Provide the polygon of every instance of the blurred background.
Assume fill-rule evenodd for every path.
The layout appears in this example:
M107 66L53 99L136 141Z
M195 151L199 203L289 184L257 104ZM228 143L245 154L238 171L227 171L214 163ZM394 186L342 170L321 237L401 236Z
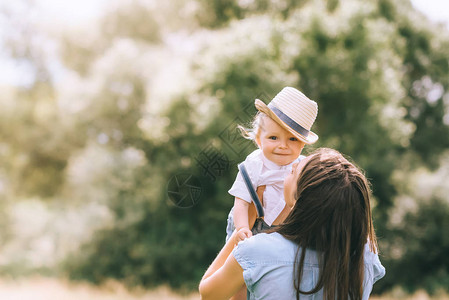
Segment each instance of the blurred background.
M48 293L59 291L57 298L72 299L150 299L150 290L155 299L179 299L172 293L194 295L201 276L224 242L226 219L234 199L227 193L237 173L236 166L255 146L240 137L235 126L251 122L255 97L267 102L285 86L294 86L319 103L319 114L313 129L320 137L318 143L305 149L306 154L319 146L332 147L352 157L372 182L374 219L379 241L381 259L387 270L387 276L376 284L374 293L384 299L440 297L446 299L449 286L449 19L437 13L449 11L447 1L377 0L107 0L86 1L18 0L0 2L0 298L7 299L51 299ZM433 12L441 19L429 18L421 9L432 9L430 3L436 4ZM139 289L139 297L125 291ZM96 288L102 286L104 298Z

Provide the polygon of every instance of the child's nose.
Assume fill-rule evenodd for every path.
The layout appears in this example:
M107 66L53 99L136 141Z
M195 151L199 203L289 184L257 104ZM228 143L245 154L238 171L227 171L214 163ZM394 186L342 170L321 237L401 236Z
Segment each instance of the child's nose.
M280 147L285 148L287 147L287 141L284 139L280 139Z

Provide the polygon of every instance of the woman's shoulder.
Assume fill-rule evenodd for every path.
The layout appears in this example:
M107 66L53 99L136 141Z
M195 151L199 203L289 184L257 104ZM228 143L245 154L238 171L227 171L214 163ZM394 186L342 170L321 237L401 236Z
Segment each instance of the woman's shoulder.
M268 259L270 260L284 258L294 259L294 255L297 245L291 241L288 240L278 233L261 233L244 240L240 242L234 250L234 256L246 260L250 259L254 261Z
M380 261L378 253L378 249L376 249L376 253L372 252L370 249L369 243L368 241L365 245L364 254L364 261L366 270L368 274L367 278L371 281L371 279L373 283L385 276L386 272L385 268Z
M376 247L374 253L371 249L371 246L369 240L364 246L364 260L366 264L372 264L377 262L378 261L379 261L378 249Z
M261 233L253 236L239 243L243 244L247 244L248 247L256 246L258 247L262 246L277 247L288 247L288 246L292 247L296 245L291 241L287 239L280 234L276 232L272 232L274 233Z

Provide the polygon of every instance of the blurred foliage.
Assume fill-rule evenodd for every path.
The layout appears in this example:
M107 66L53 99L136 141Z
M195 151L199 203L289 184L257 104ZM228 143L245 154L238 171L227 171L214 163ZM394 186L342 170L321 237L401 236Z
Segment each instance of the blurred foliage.
M420 203L417 209L418 213L407 213L400 225L394 227L391 233L392 238L387 246L383 249L384 253L394 253L394 256L400 256L395 259L388 257L385 261L390 267L385 280L381 283L384 289L393 285L399 285L405 288L410 292L414 292L418 289L424 289L432 295L449 286L449 259L446 254L449 252L449 238L447 234L443 234L449 230L449 206L446 199L434 199Z
M236 135L235 125L250 122L255 97L268 102L283 86L294 86L319 103L319 115L313 129L321 138L314 147L333 147L350 156L364 169L373 186L375 223L388 276L375 286L375 292L388 291L398 285L410 291L422 288L432 292L449 287L448 241L446 236L449 199L445 183L432 176L449 166L449 37L447 29L428 21L405 0L332 0L310 1L233 0L145 1L115 1L96 24L85 29L53 31L36 26L26 12L2 15L3 22L20 25L16 35L7 35L3 44L8 46L11 59L27 63L31 71L31 84L19 87L2 87L0 118L0 195L8 201L0 203L3 215L0 234L8 244L1 253L0 272L8 273L12 266L27 265L31 268L51 268L77 279L85 279L98 283L112 277L131 285L157 286L164 283L176 288L194 289L205 270L224 242L227 213L234 202L227 192L236 174L237 165L255 146ZM169 183L180 174L189 174L200 183L199 202L190 208L178 207L169 196ZM435 190L414 189L414 174L425 168ZM32 228L25 228L30 215L36 211L40 213ZM58 45L59 52L43 48L43 40ZM62 66L57 75L52 67L55 60ZM35 258L53 257L55 262ZM401 206L405 198L411 205Z

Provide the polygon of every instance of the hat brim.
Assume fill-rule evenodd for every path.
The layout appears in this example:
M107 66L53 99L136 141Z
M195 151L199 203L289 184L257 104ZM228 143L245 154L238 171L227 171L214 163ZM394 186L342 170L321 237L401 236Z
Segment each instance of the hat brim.
M300 134L284 123L266 104L262 101L258 99L255 100L255 105L256 109L263 113L267 115L282 127L288 131L300 140L307 144L311 144L315 143L318 139L318 137L314 132L310 131L309 132L308 136L306 137Z

